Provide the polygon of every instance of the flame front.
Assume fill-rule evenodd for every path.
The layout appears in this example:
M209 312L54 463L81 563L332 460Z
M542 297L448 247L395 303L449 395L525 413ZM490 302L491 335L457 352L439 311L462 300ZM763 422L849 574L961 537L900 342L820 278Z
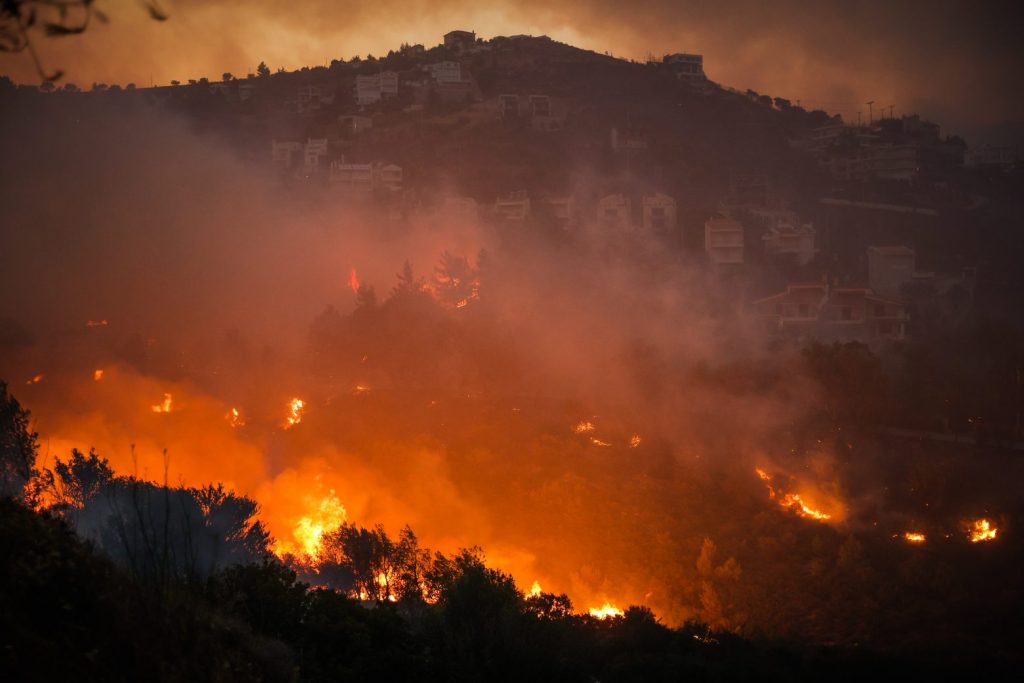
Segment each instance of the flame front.
M582 434L592 432L595 428L593 423L589 421L583 421L574 426L574 433L578 434Z
M822 511L813 508L809 506L804 502L799 494L786 494L780 501L780 505L785 508L793 510L802 516L820 521L826 521L831 519L831 515Z
M151 406L151 410L156 413L168 413L172 412L172 407L173 399L171 393L164 393L163 401L159 404Z
M624 612L620 609L608 601L605 601L601 607L593 607L588 610L590 615L599 619L605 619L624 616Z
M305 408L305 402L301 399L296 397L290 400L288 406L288 413L285 419L284 428L288 429L301 423Z
M357 292L360 287L360 283L356 269L354 267L350 270L348 283L350 288L353 292Z
M332 488L328 495L317 503L314 510L308 515L300 517L293 528L293 540L278 540L275 544L274 551L279 557L287 554L302 555L312 558L316 556L320 548L321 538L325 532L336 528L347 519L347 512Z
M93 375L93 381L102 381L104 374L104 369L95 369Z
M904 532L903 537L907 542L915 544L920 544L926 542L927 538L926 534L919 532Z
M542 594L542 589L539 581L535 580L532 585L529 592L529 597L538 597Z
M992 525L988 519L982 518L970 522L969 531L969 540L973 543L986 542L994 540L997 535L998 529Z

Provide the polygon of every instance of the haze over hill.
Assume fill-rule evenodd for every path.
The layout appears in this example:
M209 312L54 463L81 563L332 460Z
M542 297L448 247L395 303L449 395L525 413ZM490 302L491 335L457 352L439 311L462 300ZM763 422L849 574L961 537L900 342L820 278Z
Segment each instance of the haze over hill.
M33 413L47 468L76 448L95 447L117 472L188 488L218 482L258 501L268 549L308 579L365 602L390 603L388 578L355 584L336 574L323 546L342 522L384 526L393 537L408 523L425 546L448 553L477 544L521 586L568 594L581 611L644 604L670 625L692 620L744 635L888 649L993 646L1011 660L1020 545L1022 283L1020 163L1011 151L974 148L928 119L882 107L853 122L784 98L719 84L701 55L680 53L641 63L583 50L546 37L512 36L487 40L453 31L440 46L402 45L382 56L276 73L269 68L153 88L0 88L2 111L0 290L18 293L0 302L0 372ZM102 546L112 538L101 496L80 520L80 531Z

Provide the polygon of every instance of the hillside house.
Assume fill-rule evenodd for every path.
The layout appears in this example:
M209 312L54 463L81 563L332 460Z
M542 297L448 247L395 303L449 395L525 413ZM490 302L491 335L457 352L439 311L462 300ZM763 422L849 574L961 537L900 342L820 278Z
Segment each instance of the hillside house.
M705 249L709 262L716 266L735 266L744 264L744 233L742 224L732 218L724 216L715 216L705 221Z
M640 131L630 127L613 127L610 132L610 142L612 150L616 152L627 152L645 150L648 148L648 144L647 137Z
M675 199L662 193L656 193L642 198L642 226L645 231L658 234L666 234L675 230L677 222L677 204Z
M356 76L355 91L356 103L361 107L379 102L383 99L395 96L399 93L399 75L393 71L385 71L377 74Z
M780 220L767 231L762 237L766 254L770 256L779 256L792 258L800 265L806 265L813 260L818 251L815 246L816 234L813 224L783 221Z
M469 80L468 74L464 74L460 63L453 61L444 61L426 65L425 69L437 84L456 83L461 83Z
M302 154L303 147L301 143L292 141L288 142L281 142L274 140L272 141L271 156L272 163L285 169L292 169L296 164L298 159Z
M779 336L817 339L823 341L857 341L870 342L901 339L905 337L907 318L906 304L902 301L879 296L871 288L853 287L832 287L826 282L790 283L783 292L752 302L752 313L764 329Z
M476 45L476 37L475 32L460 30L453 30L443 35L443 44L446 49L459 53L471 50Z
M306 176L311 176L321 171L328 152L328 138L309 138L303 149L304 167L304 172Z
M678 79L685 80L703 80L706 78L703 67L703 56L698 54L680 53L675 53L663 56L663 64L667 66Z
M339 116L338 119L339 127L343 132L353 136L360 134L372 128L373 124L373 120L371 117L347 114Z
M493 209L494 215L498 218L505 221L524 221L529 217L531 210L531 203L527 191L518 191L510 193L509 197L496 199Z
M597 218L599 223L607 228L619 231L629 230L632 226L632 201L625 195L620 193L604 196L599 200L597 208Z

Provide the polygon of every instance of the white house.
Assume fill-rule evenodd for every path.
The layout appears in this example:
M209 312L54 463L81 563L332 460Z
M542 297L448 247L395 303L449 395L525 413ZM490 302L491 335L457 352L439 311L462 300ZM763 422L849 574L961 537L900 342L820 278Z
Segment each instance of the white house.
M370 192L374 185L374 176L372 164L356 164L346 163L343 158L342 160L331 163L329 180L331 184L348 191L359 192Z
M372 128L373 124L373 119L365 116L351 115L343 115L338 118L339 125L341 129L349 132L355 136Z
M517 191L512 193L506 198L500 198L496 200L493 210L496 216L507 221L523 221L530 215L531 209L531 202L526 191Z
M307 176L317 173L321 170L322 162L326 157L328 152L328 140L325 138L314 139L310 137L304 147L304 171Z
M766 253L770 255L790 255L801 265L805 265L813 259L817 252L815 244L816 232L812 223L789 222L780 220L767 231L762 237Z
M632 225L632 219L631 215L632 205L631 200L625 194L617 193L606 196L599 200L597 210L597 218L603 226L620 230L628 230Z
M642 200L642 224L645 231L656 233L666 233L674 230L677 223L677 203L673 197L660 193L655 193L654 195L644 196Z
M426 65L426 69L437 84L450 83L459 83L469 79L463 77L461 65L457 62L451 61L444 61Z
M744 263L744 234L742 225L737 221L729 217L715 216L705 221L705 250L711 263L715 265L740 265Z
M393 71L386 71L375 74L356 77L356 101L358 105L363 106L376 103L385 98L397 95L399 87L399 78L397 73Z

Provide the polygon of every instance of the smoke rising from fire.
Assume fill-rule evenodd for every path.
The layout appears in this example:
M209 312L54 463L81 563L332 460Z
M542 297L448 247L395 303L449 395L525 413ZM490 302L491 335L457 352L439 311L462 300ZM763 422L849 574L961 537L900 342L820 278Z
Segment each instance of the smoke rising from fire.
M273 173L169 114L140 107L125 111L97 103L72 121L55 112L31 125L7 129L1 198L7 211L0 260L4 302L0 375L16 383L42 378L22 390L48 458L94 446L120 472L187 485L220 482L259 501L263 517L282 550L296 553L342 519L396 530L409 523L427 546L446 551L479 543L493 564L512 571L523 587L535 580L586 605L649 603L671 621L690 617L695 570L708 538L741 536L750 519L775 510L753 468L765 467L783 481L776 483L835 526L848 522L841 464L824 447L809 458L785 458L777 437L812 408L817 390L794 366L767 390L730 379L733 366L773 352L735 311L735 299L702 270L665 259L657 245L636 236L612 237L595 229L575 239L523 234L426 211L402 225L379 211L306 188L282 188ZM407 259L426 286L445 251L479 269L479 297L462 306L436 304L421 290L391 306L356 310L354 289L371 285L385 301Z

